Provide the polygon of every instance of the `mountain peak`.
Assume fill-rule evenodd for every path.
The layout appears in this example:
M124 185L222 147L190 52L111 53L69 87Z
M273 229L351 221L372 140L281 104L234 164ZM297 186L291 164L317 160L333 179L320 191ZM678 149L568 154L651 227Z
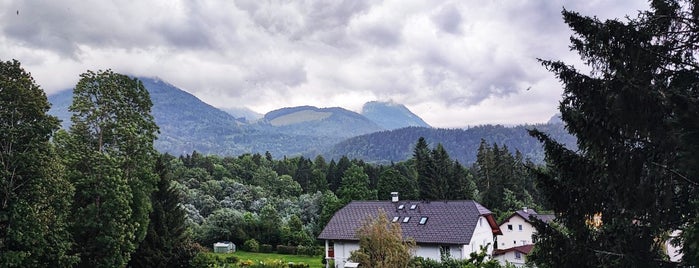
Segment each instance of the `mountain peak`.
M418 116L411 112L408 108L401 104L390 101L385 102L377 101L370 101L363 105L361 114L373 121L383 128L390 130L413 126L420 127L431 127Z

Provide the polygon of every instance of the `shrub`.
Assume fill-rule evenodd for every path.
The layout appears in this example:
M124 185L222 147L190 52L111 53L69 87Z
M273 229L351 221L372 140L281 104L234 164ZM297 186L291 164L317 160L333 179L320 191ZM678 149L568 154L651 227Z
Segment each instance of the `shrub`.
M289 263L288 264L288 268L309 268L310 266L311 265L302 262L300 263L295 263L291 262Z
M277 247L277 252L280 254L288 254L293 255L297 254L297 247L293 246L279 245Z
M250 239L245 241L243 246L246 251L253 252L259 252L259 243L257 240L253 239Z
M273 250L273 246L269 244L263 244L261 245L260 246L260 252L265 253L271 253L275 250Z

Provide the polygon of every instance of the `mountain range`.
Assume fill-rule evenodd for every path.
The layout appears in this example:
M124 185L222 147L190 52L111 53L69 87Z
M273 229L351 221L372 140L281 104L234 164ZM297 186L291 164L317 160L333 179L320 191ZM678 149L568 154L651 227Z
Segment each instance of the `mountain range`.
M383 163L402 161L411 157L413 147L419 137L425 137L433 146L440 142L454 158L465 164L475 161L475 154L481 139L517 149L535 162L543 162L543 151L539 143L527 135L527 129L535 127L548 133L554 138L571 146L575 146L575 139L566 132L559 121L545 124L510 127L485 125L466 129L445 129L433 128L403 105L397 103L372 101L365 104L360 114L338 107L321 108L310 106L286 107L260 115L244 108L222 110L205 103L194 96L158 78L139 77L150 94L153 104L152 113L161 131L155 145L157 150L175 155L191 154L194 150L200 153L235 156L247 153L262 153L269 152L276 157L301 155L311 157L322 155L329 159L337 159L343 155L371 162ZM48 96L52 106L49 113L61 119L63 128L69 128L71 113L67 110L72 100L72 89Z

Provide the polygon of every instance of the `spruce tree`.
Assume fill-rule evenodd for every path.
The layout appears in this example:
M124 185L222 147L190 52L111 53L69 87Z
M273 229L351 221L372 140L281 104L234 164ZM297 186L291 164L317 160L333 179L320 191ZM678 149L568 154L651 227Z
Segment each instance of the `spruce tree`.
M157 188L151 195L151 201L153 209L150 214L149 219L150 219L145 239L141 243L129 262L129 266L134 267L186 267L196 252L192 250L192 242L186 227L186 212L181 205L182 199L179 191L172 186L172 175L166 162L172 157L168 155L164 155L159 157L156 163L155 169L159 177Z
M538 183L557 215L557 222L550 225L538 223L539 234L535 252L529 259L539 267L670 267L662 250L667 234L675 230L683 230L684 263L697 266L699 257L697 238L699 183L697 171L698 152L696 143L699 130L699 75L697 51L699 9L696 1L651 1L651 10L624 22L617 20L602 21L565 10L562 17L573 31L572 45L592 71L584 73L560 61L543 61L544 66L554 73L564 85L564 95L559 107L567 129L577 137L579 151L571 151L536 130L531 132L545 144L548 168L539 172Z

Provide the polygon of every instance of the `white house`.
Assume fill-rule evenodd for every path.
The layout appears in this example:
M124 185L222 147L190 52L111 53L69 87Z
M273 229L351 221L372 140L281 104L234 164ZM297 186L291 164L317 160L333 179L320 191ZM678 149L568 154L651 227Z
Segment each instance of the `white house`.
M509 263L517 267L524 267L526 260L526 256L530 253L533 248L533 243L528 245L524 245L510 248L506 249L499 249L495 250L493 254L493 258L499 261L502 265Z
M535 210L526 208L516 211L502 222L499 226L502 232L497 238L497 249L493 254L494 258L499 260L503 264L507 261L516 265L523 265L526 259L526 255L530 252L533 247L533 234L537 232L532 223L532 217L547 223L551 221L556 217L552 214L538 214Z
M389 220L396 224L400 224L404 238L411 238L415 240L417 245L414 255L437 260L441 260L440 250L449 250L451 258L460 259L469 258L470 253L479 251L481 246L487 246L487 252L491 255L493 248L495 235L502 234L491 211L474 201L467 200L449 201L398 201L397 196L392 201L353 201L335 213L318 238L325 241L326 259L334 259L336 267L342 267L347 263L351 251L359 249L358 239L356 231L368 217L376 217L380 210L386 211Z
M497 237L498 244L497 249L505 249L525 245L534 244L532 237L536 230L532 224L530 217L536 218L544 222L548 222L554 219L554 215L550 214L539 214L532 209L527 209L526 206L523 210L519 210L515 212L500 224L500 229L502 230L502 234Z

